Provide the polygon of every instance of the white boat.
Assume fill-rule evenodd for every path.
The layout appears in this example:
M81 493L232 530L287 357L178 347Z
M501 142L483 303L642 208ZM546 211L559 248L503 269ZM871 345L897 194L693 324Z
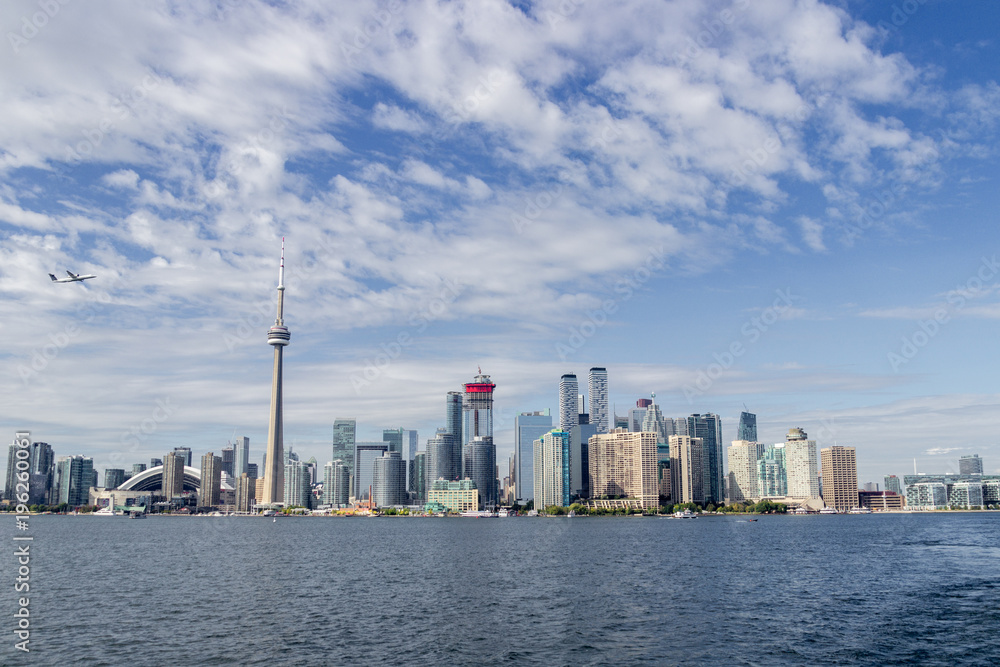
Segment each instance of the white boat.
M102 508L91 513L94 516L117 516L112 505L107 506Z
M461 517L482 518L486 518L495 516L494 514L488 511L467 511L459 513Z
M500 508L497 513L497 516L501 518L505 518L510 516L510 512L508 508Z
M684 509L686 510L676 512L673 514L674 518L687 519L692 519L697 518L697 514L690 511L690 509Z
M848 510L847 514L873 514L871 508L865 507L853 507Z
M825 507L820 510L819 509L819 514L839 514L838 510L834 509L836 508Z

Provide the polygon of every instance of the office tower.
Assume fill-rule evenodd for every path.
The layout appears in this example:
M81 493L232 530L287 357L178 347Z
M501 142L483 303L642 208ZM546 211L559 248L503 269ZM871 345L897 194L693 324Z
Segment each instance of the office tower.
M283 237L278 284L277 313L275 323L268 331L268 343L274 347L274 358L272 380L270 412L264 474L264 488L260 503L266 505L280 503L284 497L284 480L282 378L282 360L283 348L290 342L290 332L283 322L284 268L284 239Z
M779 443L766 448L757 462L757 486L761 497L782 497L787 496L787 483L786 452L784 443Z
M480 506L487 509L491 509L496 506L498 499L496 480L496 449L491 437L476 436L464 447L464 477L472 480L475 484L480 496Z
M722 504L725 496L724 491L723 476L724 462L723 458L721 420L717 414L695 414L688 417L688 435L693 438L702 439L704 450L702 461L704 478L703 482L704 498L705 503Z
M642 508L657 508L659 503L657 449L657 439L654 433L647 432L631 433L623 429L607 434L596 434L589 440L589 464L591 497L622 497L639 499Z
M388 449L388 444L384 442L357 442L355 448L354 496L358 500L369 500L370 487L373 483L374 465L375 460L383 455Z
M154 457L150 459L150 463L149 467L151 468L161 466L163 465L163 461L162 459Z
M610 429L609 417L608 386L608 376L606 368L600 367L594 367L589 370L588 383L588 388L590 400L589 419L590 423L595 425L598 434L608 433Z
M962 456L959 461L959 473L964 475L979 474L983 474L983 464L982 460L977 454Z
M310 485L317 485L320 481L318 463L315 457L313 455L306 463L309 473Z
M887 492L892 492L898 495L903 495L900 480L896 475L889 475L884 477L884 487Z
M89 490L92 484L94 475L93 462L91 458L77 455L77 456L60 457L56 463L59 470L58 495L58 503L65 503L72 508L89 504Z
M105 489L117 489L125 480L125 473L124 469L112 468L114 469L105 469L104 477L105 481L104 486Z
M640 432L649 432L656 433L658 437L658 443L665 443L672 433L667 433L666 420L663 416L659 408L655 403L655 393L653 393L649 404L645 409L644 415L640 427Z
M628 415L628 427L631 432L641 432L644 419L647 411L652 402L650 399L638 399L636 407L630 409Z
M56 477L55 470L55 456L51 446L44 442L32 442L30 448L29 505L42 504L49 504L54 493L53 489Z
M415 501L418 505L425 503L427 499L427 461L428 457L426 452L417 452L414 457L413 492Z
M388 507L406 504L405 470L401 452L395 451L385 451L382 456L374 460L373 471L372 494L375 507Z
M136 463L138 464L133 464L132 469L132 476L135 476L146 470L147 468L146 464L140 463Z
M737 440L732 442L728 450L729 473L728 500L733 503L755 500L760 497L757 484L758 469L757 464L760 447L755 441Z
M756 414L744 411L740 413L738 425L737 440L753 442L757 442L757 435Z
M231 446L221 449L221 471L227 473L230 477L234 476L235 464L234 448Z
M184 459L184 465L187 467L192 467L192 450L188 447L174 447L174 454L181 455Z
M349 470L342 460L336 460L325 463L324 470L323 504L338 508L347 506L349 502L350 490Z
M404 459L409 461L413 461L419 446L418 435L418 431L414 429L403 429Z
M256 480L252 478L245 472L236 478L235 491L236 512L250 512L255 504L256 496Z
M785 466L787 486L787 496L801 499L819 498L817 451L817 446L815 440L809 440L807 435L801 428L792 428L787 432L785 446Z
M551 431L553 427L551 412L547 409L543 411L529 412L521 412L515 418L515 488L518 502L525 503L533 499L534 494L533 463L534 459L533 446L534 441L546 433Z
M463 427L462 436L466 442L463 448L463 477L472 479L480 493L480 505L487 508L495 507L498 500L496 477L496 449L493 439L493 395L496 385L491 380L489 375L482 374L480 370L470 383L464 383L463 412Z
M570 434L565 431L554 429L533 442L534 494L534 508L541 510L550 505L567 506L570 500Z
M248 472L249 460L249 438L245 436L237 439L233 446L234 451L233 458L233 463L231 475L237 479L244 473Z
M580 423L570 429L570 462L571 474L570 492L571 496L590 497L590 490L589 450L588 444L591 437L597 434L596 425L588 423Z
M307 463L295 459L291 459L283 466L284 488L283 503L287 506L310 507L311 488L309 467Z
M259 478L259 469L257 463L248 463L247 468L247 473L250 478L255 480Z
M703 459L704 444L701 438L693 437L686 435L674 435L669 437L669 444L671 479L671 490L672 498L675 503L705 503Z
M620 416L614 415L614 428L624 428L627 430L631 430L629 417L625 416Z
M382 440L388 444L388 451L400 453L401 457L403 453L403 439L404 429L400 428L394 429L384 429L383 431Z
M201 478L198 493L198 507L214 507L220 504L221 475L222 471L222 458L208 451L201 459Z
M559 389L559 429L567 433L574 426L578 424L579 415L578 382L575 374L565 374L560 378Z
M347 467L351 476L354 476L354 454L356 442L356 420L353 418L336 418L333 427L333 443L332 460L341 460Z
M820 450L823 481L822 497L826 505L842 512L858 505L858 492L856 458L856 451L854 447L833 446Z
M182 494L183 488L184 464L185 460L183 455L171 452L164 456L161 491L163 495L168 501Z

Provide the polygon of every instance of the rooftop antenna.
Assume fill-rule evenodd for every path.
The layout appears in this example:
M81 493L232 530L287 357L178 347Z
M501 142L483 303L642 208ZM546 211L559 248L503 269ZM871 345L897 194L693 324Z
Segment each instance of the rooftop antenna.
M917 475L917 467L916 460L914 457L913 461L914 469L914 475Z

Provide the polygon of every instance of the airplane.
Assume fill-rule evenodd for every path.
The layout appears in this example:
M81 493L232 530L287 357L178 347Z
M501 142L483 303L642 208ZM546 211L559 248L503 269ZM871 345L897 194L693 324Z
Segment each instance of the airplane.
M88 279L96 278L96 275L89 274L87 275L81 275L75 274L67 270L68 278L57 279L51 272L49 275L52 281L58 283L81 282Z

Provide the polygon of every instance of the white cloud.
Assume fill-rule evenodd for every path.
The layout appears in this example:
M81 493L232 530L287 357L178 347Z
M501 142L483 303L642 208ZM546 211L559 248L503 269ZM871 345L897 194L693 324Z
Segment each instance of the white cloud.
M102 182L112 187L126 189L137 189L139 179L139 175L134 171L130 169L124 169L109 173L102 177Z

